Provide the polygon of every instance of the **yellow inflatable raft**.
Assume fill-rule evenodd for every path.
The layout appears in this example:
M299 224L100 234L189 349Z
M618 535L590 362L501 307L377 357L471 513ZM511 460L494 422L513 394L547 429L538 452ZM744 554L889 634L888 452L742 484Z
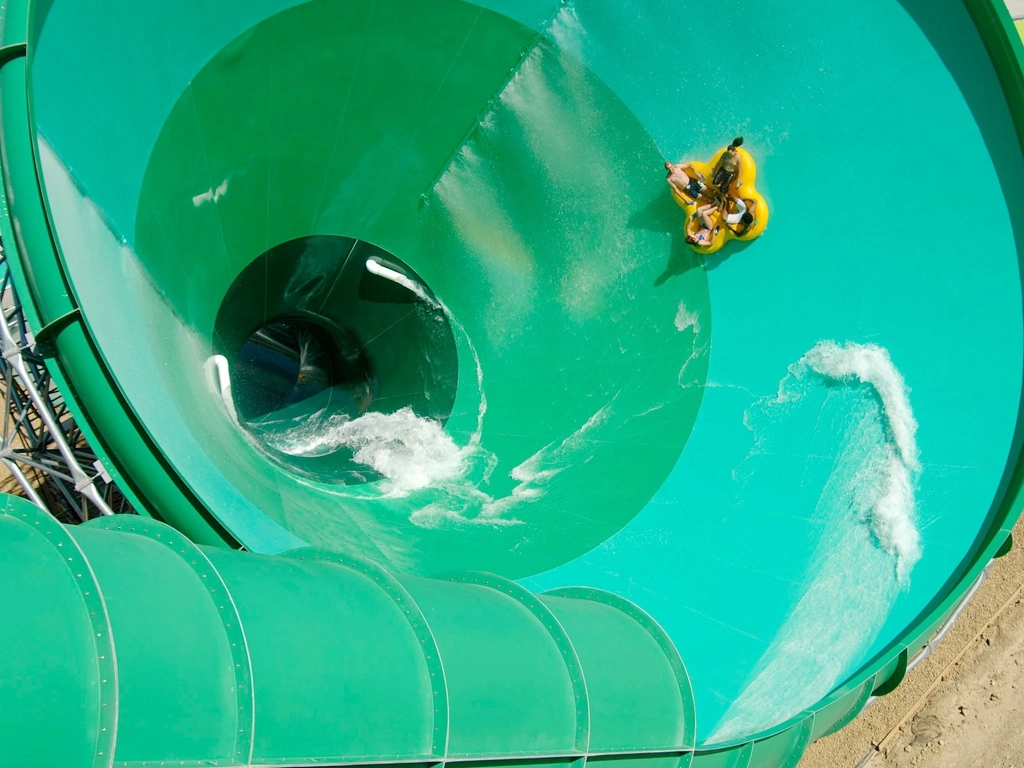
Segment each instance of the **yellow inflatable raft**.
M756 166L752 157L741 147L737 147L741 162L738 175L727 190L721 190L728 196L725 207L716 204L715 195L717 191L711 183L712 171L726 149L719 150L708 163L691 162L689 176L701 182L695 188L705 184L707 189L695 198L681 192L670 184L675 201L688 213L685 228L686 233L689 237L702 229L703 217L699 215L698 209L710 204L711 208L705 208L705 214L712 224L710 241L708 245L689 244L692 249L701 254L711 254L721 249L730 239L751 240L762 234L767 225L769 216L768 207L762 195L755 188ZM743 209L737 206L744 206L753 217L753 221L746 228L741 224L730 225L726 220L727 215L739 213Z

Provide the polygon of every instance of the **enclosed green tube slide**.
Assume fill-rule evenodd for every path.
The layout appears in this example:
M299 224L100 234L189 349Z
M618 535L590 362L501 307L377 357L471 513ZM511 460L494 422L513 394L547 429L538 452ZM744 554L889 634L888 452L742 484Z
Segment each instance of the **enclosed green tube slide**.
M540 597L494 574L465 574L446 580L392 575L371 562L307 547L277 558L196 546L176 530L150 519L118 516L66 530L28 502L8 497L0 526L4 577L20 582L31 575L32 585L5 601L5 674L24 672L22 685L0 687L5 717L5 746L20 764L68 767L113 764L282 765L407 762L429 764L448 760L545 758L551 765L568 765L578 754L650 750L654 765L675 765L694 742L694 706L689 680L673 644L653 620L622 598L596 590L566 589Z
M1019 510L1023 344L1020 255L1024 236L1024 90L1020 40L997 0L725 0L712 5L671 0L310 0L139 2L9 0L0 26L0 150L4 201L0 231L35 338L88 438L140 513L66 529L15 499L0 522L5 616L0 706L19 713L0 743L21 765L233 765L638 762L659 766L794 765L808 743L853 718L872 694L888 692L1008 537ZM773 216L764 236L701 260L683 243L683 216L663 183L662 161L706 158L741 133Z

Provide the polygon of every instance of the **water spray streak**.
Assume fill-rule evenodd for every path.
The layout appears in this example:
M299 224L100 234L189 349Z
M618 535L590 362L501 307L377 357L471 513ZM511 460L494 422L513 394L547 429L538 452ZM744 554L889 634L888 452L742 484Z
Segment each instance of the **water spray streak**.
M916 440L917 425L909 401L909 393L902 376L893 364L887 351L878 345L852 343L842 346L830 340L816 344L789 372L798 380L809 372L828 381L871 387L880 401L884 436L865 460L862 468L850 489L854 506L860 518L868 523L880 546L896 558L899 581L905 585L912 569L921 556L920 538L915 521L914 487L921 468ZM780 388L779 399L794 397Z
M920 467L915 436L917 425L910 406L908 389L886 350L876 345L821 341L790 368L775 397L763 399L747 412L744 423L755 433L755 454L771 449L772 428L786 428L788 413L822 384L842 384L870 392L846 417L847 423L838 457L811 516L822 532L806 569L798 600L754 670L746 686L711 734L710 741L725 741L787 719L820 699L839 682L851 663L869 650L922 553L915 518L914 485Z

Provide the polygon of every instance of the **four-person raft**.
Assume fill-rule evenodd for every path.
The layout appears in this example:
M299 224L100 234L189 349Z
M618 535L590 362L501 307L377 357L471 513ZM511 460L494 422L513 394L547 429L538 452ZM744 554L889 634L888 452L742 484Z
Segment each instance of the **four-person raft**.
M675 200L688 214L685 229L687 243L698 253L711 254L721 249L730 239L751 240L761 235L768 223L769 213L767 203L755 187L756 165L749 153L741 147L742 138L736 138L729 146L718 151L707 164L695 161L678 164L666 163L667 179Z

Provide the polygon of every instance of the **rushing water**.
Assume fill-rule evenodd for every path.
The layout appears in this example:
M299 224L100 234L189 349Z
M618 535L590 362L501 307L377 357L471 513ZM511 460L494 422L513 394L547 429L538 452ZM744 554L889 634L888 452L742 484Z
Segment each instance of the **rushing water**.
M798 591L798 600L757 665L747 683L711 736L710 741L725 741L783 721L816 702L838 683L850 665L868 650L882 628L901 589L908 588L912 569L922 555L915 506L915 488L920 469L916 439L917 426L905 382L886 350L878 345L821 341L791 367L774 397L762 399L747 413L747 425L755 435L755 451L769 449L774 429L786 428L792 414L812 392L829 387L837 418L843 423L833 466L810 518L820 533Z

